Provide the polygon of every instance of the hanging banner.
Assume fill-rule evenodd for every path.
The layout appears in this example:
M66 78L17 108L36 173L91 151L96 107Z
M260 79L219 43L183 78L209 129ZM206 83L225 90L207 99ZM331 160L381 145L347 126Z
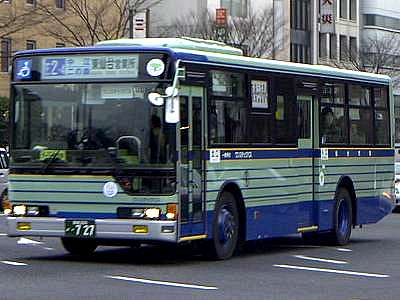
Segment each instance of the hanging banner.
M335 31L335 10L336 0L320 0L321 13L320 14L320 32L323 33L334 33Z

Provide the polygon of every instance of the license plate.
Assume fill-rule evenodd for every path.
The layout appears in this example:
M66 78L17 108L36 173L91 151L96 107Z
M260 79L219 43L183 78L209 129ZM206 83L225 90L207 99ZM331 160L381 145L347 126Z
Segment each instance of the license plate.
M90 220L66 220L65 223L65 235L68 237L93 238L96 234L96 226L94 221Z

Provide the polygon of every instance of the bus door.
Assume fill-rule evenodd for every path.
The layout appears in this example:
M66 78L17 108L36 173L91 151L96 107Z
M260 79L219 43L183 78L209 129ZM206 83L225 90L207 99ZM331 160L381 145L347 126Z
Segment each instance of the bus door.
M188 86L180 86L180 123L179 127L180 137L180 189L179 193L180 197L180 229L179 234L180 240L189 240L199 238L203 238L205 233L205 220L206 216L205 209L204 186L204 162L202 155L204 147L204 116L203 105L204 90L202 87Z
M297 121L298 129L298 148L304 155L304 159L302 159L302 167L304 167L301 179L304 195L303 193L300 200L305 201L307 208L302 211L298 232L303 232L317 230L317 216L316 203L314 197L315 165L314 150L315 146L314 129L315 124L314 115L315 105L317 97L318 86L316 82L308 82L302 81L297 83L297 87L296 91L297 97L297 103L298 117Z

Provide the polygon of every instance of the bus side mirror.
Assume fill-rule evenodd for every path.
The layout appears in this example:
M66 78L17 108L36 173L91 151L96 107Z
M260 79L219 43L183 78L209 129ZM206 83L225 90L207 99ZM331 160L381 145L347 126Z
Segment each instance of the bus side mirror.
M176 66L176 71L174 79L172 86L166 89L166 95L167 97L165 103L165 122L170 123L177 124L180 120L180 112L178 90L179 80L185 78L186 76L185 68L180 68L179 65L180 61L177 61Z
M175 124L179 122L180 118L179 100L178 96L167 97L165 104L165 121L168 123L173 123Z

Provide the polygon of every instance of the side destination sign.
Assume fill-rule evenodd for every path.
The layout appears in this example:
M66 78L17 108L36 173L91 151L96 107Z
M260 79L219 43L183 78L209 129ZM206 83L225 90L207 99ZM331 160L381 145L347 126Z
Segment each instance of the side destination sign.
M42 60L41 80L46 80L84 79L103 79L134 78L138 78L139 60L138 55L132 54L125 55L99 55L87 56L81 55L59 56L44 56Z

